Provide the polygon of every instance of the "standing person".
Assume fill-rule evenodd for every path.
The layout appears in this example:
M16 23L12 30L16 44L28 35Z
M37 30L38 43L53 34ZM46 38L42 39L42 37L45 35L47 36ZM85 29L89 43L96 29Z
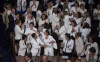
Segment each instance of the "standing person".
M31 2L30 0L30 6L29 6L31 10L33 15L36 17L36 13L39 3L40 2L36 0L32 0Z
M22 36L22 40L20 40L19 45L18 56L25 56L25 54L30 53L30 49L31 47L29 41L27 41L27 37L28 36L24 35Z
M72 51L74 46L74 42L71 38L69 33L68 35L66 32L65 37L65 38L61 44L63 47L63 56L67 56L69 59L72 55Z
M32 56L40 56L41 48L41 47L45 47L47 46L43 44L43 42L39 39L41 38L37 38L37 34L33 33L32 36L32 38L30 42L31 42L32 48L31 50Z
M98 45L95 41L94 43L94 40L92 36L89 36L89 43L88 41L85 45L86 52L85 50L86 60L89 61L89 54L90 54L89 50L91 47L95 48L96 52L93 53L96 55L98 55Z
M34 23L32 21L29 25L29 29L28 27L25 31L25 35L29 36L28 37L29 42L32 38L31 35L31 34L35 33L38 34L37 30L34 26Z
M25 24L21 25L21 21L19 20L17 20L16 22L17 26L16 24L14 31L15 31L15 44L17 48L17 52L19 47L19 42L22 38L22 34L24 34L24 25ZM21 27L21 28L20 29L20 27Z
M16 23L16 17L15 12L16 12L14 8L11 9L11 13L8 17L9 21L9 30L10 32L14 32L14 28Z
M28 62L34 62L32 59L32 54L29 54L29 53L25 55L25 61Z
M80 33L76 33L75 36L75 48L78 58L84 55L84 50L83 52L84 48L84 44L82 39L80 35Z
M43 39L44 44L46 44L48 46L44 48L44 55L49 56L54 56L54 49L53 48L57 49L57 45L55 40L51 35L50 37L49 32L50 31L46 30L44 32L45 35Z
M27 1L25 0L17 0L17 10L19 14L24 14L26 11L26 7Z

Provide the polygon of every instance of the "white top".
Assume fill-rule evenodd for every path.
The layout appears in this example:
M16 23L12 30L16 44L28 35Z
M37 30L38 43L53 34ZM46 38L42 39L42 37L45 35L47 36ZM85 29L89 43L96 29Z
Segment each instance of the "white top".
M22 34L24 34L24 29L22 29L17 25L16 25L14 30L15 34L15 40L21 40L22 38Z
M72 26L70 24L68 31L68 32L70 35L75 37L75 35L78 31L79 33L79 27L78 26L74 27L74 32L72 32Z
M25 56L26 49L28 54L30 52L29 48L31 48L30 44L29 46L26 46L24 40L20 40L19 45L18 55L23 56ZM30 42L26 41L26 45L27 44Z
M35 4L33 4L33 1L30 1L30 9L33 11L37 11L38 5L39 5L39 1L35 1Z
M20 11L21 11L21 7L23 12L24 11L26 10L26 4L27 4L26 0L17 0L17 10Z
M34 24L35 27L36 25L36 23L35 18L29 19L28 20L28 16L26 16L24 24L25 24L27 30L28 27L29 29L29 25L32 21Z
M85 2L84 1L80 2L82 1L78 1L79 5L84 4L85 7Z
M93 12L94 20L99 20L100 22L100 10L96 9L95 8Z
M32 38L31 34L36 33L37 29L34 27L32 31L30 28L28 28L26 29L25 34L28 35L28 40L30 41Z
M82 22L82 18L74 18L79 28L80 27L81 27Z
M76 9L74 5L71 9L71 14L72 12L73 11L76 15L77 11L78 13L80 9L78 6Z
M89 54L89 50L92 46L93 47L96 49L96 53L94 54L98 54L98 44L96 42L92 43L87 42L86 45L89 44L91 45L87 46L87 48L85 52L86 55Z
M85 29L81 28L80 27L80 31L84 41L86 42L87 38L91 31L91 29L89 28L83 28Z
M40 19L38 25L39 23L39 27L42 27L43 24L48 23L48 19L44 20Z
M85 22L87 22L91 28L91 18L89 17L87 17Z
M63 40L64 46L63 51L69 53L71 53L73 49L74 45L74 41L73 40L67 41L68 40Z
M60 41L61 40L65 39L66 30L65 26L62 26L59 30L59 34L58 32L59 36Z
M79 13L80 12L83 17L84 15L84 13L87 12L87 9L82 10L80 7Z
M73 16L65 15L64 20L63 18L65 29L66 27L66 32L67 32L71 23L70 20L70 18L73 18Z
M48 46L48 47L45 48L53 48L57 49L57 46L56 41L53 37L49 35L47 40L46 38L45 40L45 36L44 35L43 40L44 44ZM52 42L50 41L55 41L55 43L51 44L48 42Z
M75 40L76 49L75 47L77 54L80 54L80 52L82 57L84 55L83 48L84 50L84 45L83 41L81 37L79 37L79 38Z
M42 13L39 9L37 12L36 10L36 22L40 22L39 21L41 18Z

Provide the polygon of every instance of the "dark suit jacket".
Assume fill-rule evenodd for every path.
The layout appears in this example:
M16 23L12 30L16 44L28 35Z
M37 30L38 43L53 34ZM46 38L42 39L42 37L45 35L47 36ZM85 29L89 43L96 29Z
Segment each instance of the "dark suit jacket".
M8 16L9 20L9 30L10 32L14 32L15 23L16 23L12 15L10 15Z

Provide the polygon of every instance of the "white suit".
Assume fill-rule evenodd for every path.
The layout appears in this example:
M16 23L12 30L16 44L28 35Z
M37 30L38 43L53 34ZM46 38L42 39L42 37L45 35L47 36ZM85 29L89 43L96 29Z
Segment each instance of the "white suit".
M26 35L28 35L28 39L30 41L32 38L31 34L36 33L35 31L37 31L37 29L34 27L32 31L30 28L27 28L25 32ZM29 34L29 35L28 34Z
M40 45L43 45L43 43L38 37L36 40L33 38L31 39L32 49L31 50L32 56L40 56L41 49Z
M22 8L22 11L26 11L26 4L27 4L26 0L17 0L17 10L20 11L21 11Z
M44 52L45 55L50 56L54 56L54 49L53 48L57 49L57 45L55 39L51 36L49 34L48 39L45 39L45 37L42 39L44 40L44 44L48 46L49 47L45 47ZM55 41L55 43L51 44L48 42L52 42L50 41Z
M65 15L64 20L63 18L65 29L66 27L66 32L68 32L69 27L71 23L70 20L70 18L73 18L73 16Z
M63 40L64 46L63 51L67 53L72 53L72 52L74 45L74 41L73 40L67 41L68 40Z
M26 46L24 40L20 40L19 45L18 55L21 56L25 56L26 49L28 54L29 52L30 54L30 50L31 46L29 45L30 46ZM26 41L26 44L30 42Z
M16 25L14 30L15 32L15 40L21 40L22 38L22 34L24 34L24 29L22 29L17 25Z
M34 3L36 4L34 6L33 1L30 1L30 9L33 11L37 11L38 5L39 5L39 1L35 1Z

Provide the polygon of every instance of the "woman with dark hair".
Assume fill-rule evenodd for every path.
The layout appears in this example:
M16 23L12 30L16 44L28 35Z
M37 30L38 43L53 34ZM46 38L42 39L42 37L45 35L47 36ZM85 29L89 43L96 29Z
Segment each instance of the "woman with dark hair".
M76 21L74 19L72 22L71 20L71 25L69 27L68 32L71 36L75 37L75 35L78 31L79 33L79 27L77 25Z
M44 55L49 56L54 56L54 49L53 48L57 49L57 45L55 40L50 34L48 30L45 30L44 33L45 35L43 39L44 44L48 46L44 48Z
M43 27L45 23L48 23L47 15L43 14L42 13L41 20L40 18L38 25L39 23L39 27Z
M74 18L79 28L80 26L81 28L82 20L81 13L79 12L78 11L75 18Z
M40 56L41 48L42 47L47 47L47 45L43 45L45 44L38 38L37 39L37 35L38 34L34 33L32 34L32 38L30 42L32 46L31 50L32 56Z
M29 28L29 25L32 21L34 24L35 27L36 25L35 17L31 14L33 13L28 13L28 14L25 18L25 22L24 23L26 27L26 29Z
M82 36L83 41L86 43L88 35L90 34L91 30L88 23L83 23L81 29L80 27L80 31Z
M67 56L69 59L72 55L72 51L74 46L74 42L71 38L70 34L66 33L65 36L65 38L61 44L63 47L63 56Z
M24 35L24 25L25 24L21 25L21 20L17 20L16 23L17 24L14 29L15 33L15 44L18 50L19 44L19 42L22 38L23 33ZM20 27L21 27L21 28L20 29ZM17 53L17 52L16 51L16 53Z
M94 38L91 36L89 36L89 41L88 39L89 43L88 41L85 45L86 52L85 50L86 60L89 61L89 56L90 52L89 51L91 47L95 48L96 50L97 51L93 54L98 55L98 45L95 41L94 43Z
M30 53L30 49L31 47L29 41L27 41L27 36L26 35L22 35L22 40L20 40L19 45L18 56L25 56L25 54Z

